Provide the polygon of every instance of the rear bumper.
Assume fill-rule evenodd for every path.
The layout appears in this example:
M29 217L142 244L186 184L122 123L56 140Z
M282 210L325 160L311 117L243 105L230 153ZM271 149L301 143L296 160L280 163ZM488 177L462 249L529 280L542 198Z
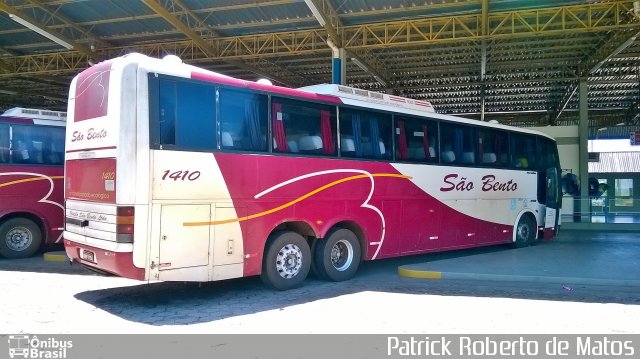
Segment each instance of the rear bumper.
M66 254L73 261L103 271L127 278L138 280L145 280L145 269L133 266L133 256L132 252L116 252L78 243L65 239L64 243ZM93 252L95 256L95 263L82 258L80 254L81 250L87 250Z

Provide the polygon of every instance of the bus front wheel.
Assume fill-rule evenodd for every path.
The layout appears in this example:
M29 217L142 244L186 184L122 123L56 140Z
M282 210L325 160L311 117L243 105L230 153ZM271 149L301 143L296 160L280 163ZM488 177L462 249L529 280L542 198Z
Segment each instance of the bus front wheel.
M311 264L311 254L309 246L305 239L300 234L293 232L287 231L274 233L269 239L263 260L261 279L268 287L279 290L288 290L302 285L309 272Z
M12 218L0 224L0 255L10 259L23 258L29 257L35 254L40 247L42 240L42 236L41 231L37 224L30 220L25 218Z
M535 242L537 230L536 225L529 215L523 215L520 219L515 229L516 232L515 241L513 244L514 247L519 248L525 247L531 245Z
M315 246L314 261L314 267L321 277L334 281L343 281L352 278L355 274L359 266L361 259L361 251L359 242L357 236L350 230L343 228L337 228L333 230Z

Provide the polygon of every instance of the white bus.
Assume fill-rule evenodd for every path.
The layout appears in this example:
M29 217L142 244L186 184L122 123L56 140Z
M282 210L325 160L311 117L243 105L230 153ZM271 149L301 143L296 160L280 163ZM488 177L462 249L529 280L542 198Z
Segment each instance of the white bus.
M235 79L178 62L174 58L163 60L132 54L98 64L77 75L70 87L65 166L66 228L63 236L68 257L95 270L141 280L209 281L258 275L272 288L287 289L301 285L309 272L333 281L351 279L362 260L366 260L505 243L523 247L554 236L558 227L559 183L560 169L555 141L543 133L434 113L431 103L336 85L320 85L297 90Z

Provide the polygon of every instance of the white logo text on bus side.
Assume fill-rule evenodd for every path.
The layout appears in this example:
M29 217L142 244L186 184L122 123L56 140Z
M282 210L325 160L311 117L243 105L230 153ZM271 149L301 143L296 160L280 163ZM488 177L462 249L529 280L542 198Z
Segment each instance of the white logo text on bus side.
M440 191L444 192L453 191L472 191L475 187L474 182L462 176L458 181L459 174L448 174L443 179L445 186L440 187ZM501 191L499 192L514 191L518 189L518 184L511 179L505 182L496 181L496 176L492 175L486 175L481 178L482 184L481 190L485 192L491 191L496 192Z
M86 135L79 131L75 131L73 132L71 142L82 141L86 138L86 140L90 140L104 138L107 136L107 131L104 129L97 130L93 128L89 128L86 133Z

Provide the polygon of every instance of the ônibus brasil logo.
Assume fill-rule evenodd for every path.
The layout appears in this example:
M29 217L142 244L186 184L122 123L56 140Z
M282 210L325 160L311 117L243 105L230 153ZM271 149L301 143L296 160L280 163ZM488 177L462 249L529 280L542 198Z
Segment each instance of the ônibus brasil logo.
M50 358L57 359L62 359L67 357L67 350L73 347L73 345L71 340L64 341L53 338L38 338L37 336L21 335L9 335L8 344L10 358L21 358L38 359L42 358L46 359Z

